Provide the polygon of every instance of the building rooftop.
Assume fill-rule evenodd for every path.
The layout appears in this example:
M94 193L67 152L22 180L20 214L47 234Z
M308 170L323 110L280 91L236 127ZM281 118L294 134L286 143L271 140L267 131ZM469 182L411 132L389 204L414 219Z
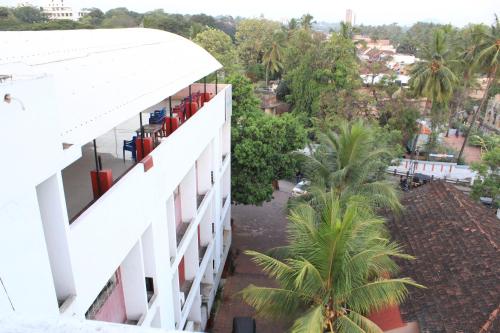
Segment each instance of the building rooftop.
M443 182L432 182L410 192L404 197L403 202L406 208L402 215L391 220L389 227L393 238L404 247L405 252L415 256L417 260L401 262L402 275L411 277L421 284L425 285L428 289L411 290L410 297L401 307L405 321L417 321L422 332L468 333L473 332L498 332L500 328L499 307L500 283L500 255L498 247L500 236L500 223L492 211L477 203L451 185Z
M30 31L0 32L2 51L0 55L0 75L12 77L1 85L2 94L11 94L13 99L27 109L56 109L62 142L72 144L84 144L105 133L115 126L136 115L138 110L144 110L160 102L167 96L173 95L182 89L221 68L221 64L205 50L191 41L175 34L159 30L139 28L129 29L109 29L54 31ZM53 101L51 106L32 105L36 94L45 94L44 100ZM39 87L34 87L31 83L42 80L47 90L42 92Z

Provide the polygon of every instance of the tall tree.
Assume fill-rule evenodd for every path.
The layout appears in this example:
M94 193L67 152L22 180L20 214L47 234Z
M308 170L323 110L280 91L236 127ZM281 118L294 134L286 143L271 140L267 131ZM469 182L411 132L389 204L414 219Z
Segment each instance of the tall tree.
M461 157L472 129L475 123L477 116L486 106L489 95L489 91L494 81L498 79L498 69L500 58L500 22L497 16L495 14L495 21L488 31L480 32L480 35L482 40L479 46L479 52L475 64L479 68L487 73L487 84L479 107L474 114L457 159L457 162Z
M280 29L280 24L277 22L264 19L244 19L237 24L236 39L236 43L239 55L243 65L244 65L247 70L249 67L262 64L262 61L265 51L271 47L274 32Z
M436 132L440 123L444 121L448 112L448 104L458 80L456 76L447 63L448 59L448 49L446 43L446 35L444 31L440 29L434 32L434 37L431 45L427 49L425 53L426 59L415 64L411 71L410 85L416 95L426 97L427 101L426 106L431 104L431 117L433 133L431 136L431 142L437 138ZM411 150L415 151L416 147ZM415 142L418 142L418 138Z
M452 121L455 115L459 113L463 105L463 102L468 95L470 90L476 81L475 68L474 63L477 57L479 50L481 32L485 30L483 25L471 25L463 30L459 40L455 44L457 50L458 56L455 62L455 72L460 73L461 77L461 86L458 90L458 94L455 106L455 111L450 113L450 114L446 136L448 136L449 130Z
M255 97L252 84L248 79L239 74L234 74L227 80L233 86L233 102L231 160L232 174L231 185L232 201L238 204L248 204L259 205L271 199L273 191L272 184L273 180L293 175L294 161L289 153L300 148L304 148L306 135L302 125L295 117L288 115L281 117L268 116L260 110L260 101Z
M258 265L272 278L276 279L278 287L272 288L250 285L241 292L244 301L255 308L259 316L275 318L292 318L293 324L290 331L296 333L322 332L341 333L382 333L381 329L367 317L371 313L402 302L407 297L407 286L420 286L409 278L390 278L399 271L394 258L411 259L411 257L402 253L399 246L384 237L386 233L383 219L364 214L364 206L361 202L353 200L345 206L338 201L333 191L318 198L319 206L301 205L291 209L287 229L288 245L266 254L250 251L246 251Z
M193 41L202 47L214 56L224 67L224 72L229 75L234 72L239 68L238 59L235 47L231 39L227 34L220 30L210 28L197 34Z
M315 23L315 21L313 21L314 17L308 13L306 14L305 14L301 17L300 22L301 27L306 30L311 30L312 28L313 23Z
M283 51L285 47L285 42L286 38L284 33L280 30L274 32L272 41L270 46L265 52L263 57L263 61L266 69L266 74L265 78L266 86L268 85L269 74L275 74L281 71L283 67Z

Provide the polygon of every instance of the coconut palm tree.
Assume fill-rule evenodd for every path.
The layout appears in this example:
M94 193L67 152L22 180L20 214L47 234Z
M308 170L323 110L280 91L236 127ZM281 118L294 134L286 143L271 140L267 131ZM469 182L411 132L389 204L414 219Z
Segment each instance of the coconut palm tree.
M454 72L461 74L461 88L456 100L455 111L450 114L446 136L448 136L452 121L455 115L459 113L462 107L463 102L468 95L471 88L474 88L476 82L475 67L474 63L479 52L480 37L484 31L485 26L481 24L473 25L465 29L458 43L456 43L456 52L458 55L457 59L453 61Z
M425 60L416 63L412 69L410 75L410 85L417 96L422 96L427 98L426 109L431 104L431 116L433 129L433 133L435 133L439 122L444 118L444 114L448 111L448 103L453 93L454 86L458 81L456 76L447 64L448 51L446 45L446 36L444 31L439 29L435 31L432 46L425 51L426 55ZM431 138L436 138L436 135L432 135ZM418 133L416 141L418 143Z
M279 287L273 288L250 285L240 292L245 302L256 309L258 315L273 318L290 318L294 320L290 331L295 333L308 332L322 332L349 333L353 332L382 333L381 329L367 317L371 313L402 302L407 295L407 286L420 286L408 278L390 278L399 271L393 258L411 259L411 257L402 253L399 246L384 237L385 231L383 219L364 214L363 208L358 201L351 201L344 209L332 190L321 197L321 209L305 204L292 209L287 226L289 245L266 254L247 250L253 261L266 273L277 281Z
M500 57L500 22L497 16L495 14L495 21L488 31L484 31L480 32L481 42L478 47L480 51L478 53L474 64L477 68L486 72L487 74L487 84L479 107L474 114L457 159L457 162L461 157L470 133L478 115L486 105L489 97L489 91L494 81L497 80Z
M278 73L283 67L283 55L284 45L286 38L285 34L281 31L276 31L273 35L272 41L270 46L263 56L263 60L266 70L266 77L265 79L267 88L269 73Z
M352 195L361 196L372 205L379 207L386 207L396 210L400 209L398 194L393 184L380 179L393 156L386 147L379 147L371 129L360 121L352 123L346 121L339 125L338 132L326 130L319 134L319 145L311 156L306 156L305 171L306 177L322 190L331 189L341 202L346 202Z

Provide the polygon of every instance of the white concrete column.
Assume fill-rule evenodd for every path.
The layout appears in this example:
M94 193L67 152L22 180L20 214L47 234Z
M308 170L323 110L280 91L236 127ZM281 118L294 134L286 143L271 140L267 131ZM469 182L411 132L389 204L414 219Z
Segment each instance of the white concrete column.
M196 176L194 164L188 172L182 181L180 185L180 189L182 217L183 222L189 221L195 217L197 212L197 204L196 181Z
M188 247L184 256L185 276L186 280L193 280L196 276L198 272L199 268L199 261L198 244L198 240L195 235L191 241Z
M23 193L17 197L12 197L0 207L0 276L5 290L0 296L5 299L0 300L0 314L15 311L19 314L30 315L36 314L41 316L58 315L59 311L43 229L37 199L35 187L19 188L15 192ZM8 188L5 193L9 193Z
M176 329L179 329L177 325L179 324L181 317L181 305L180 296L181 298L180 291L178 271L176 271L176 272L173 276L171 281L171 290L172 290L170 303L171 302L173 310L173 323ZM184 301L187 296L188 295L184 295Z
M209 191L212 185L211 182L211 171L213 171L212 160L212 143L210 143L205 149L198 159L197 162L197 172L198 190L198 194L203 194Z
M196 322L201 323L201 298L200 293L198 288L196 292L196 296L192 304L192 306L187 318L192 321Z
M62 303L69 297L75 295L75 285L72 270L68 240L69 223L66 209L63 184L60 171L37 186L36 189L38 202L51 269L55 289L58 301Z
M140 242L138 242L131 250L120 267L124 293L126 313L129 320L139 320L142 315L147 311L147 299L145 285L145 278L144 267L142 257L143 257Z
M173 194L167 199L165 208L166 212L165 220L161 222L165 224L167 233L167 234L163 236L167 239L168 243L169 261L176 256L177 251L176 234L175 208L174 201L174 196ZM162 241L165 242L165 240Z
M210 204L207 208L203 217L200 222L200 242L201 246L207 246L211 240L213 236L212 233L212 223L213 219L212 215L212 204ZM212 200L213 202L213 198L212 196Z

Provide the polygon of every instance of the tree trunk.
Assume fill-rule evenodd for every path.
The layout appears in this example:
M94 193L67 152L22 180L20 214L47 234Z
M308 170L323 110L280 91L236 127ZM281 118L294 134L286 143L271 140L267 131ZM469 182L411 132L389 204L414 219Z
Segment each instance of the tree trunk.
M457 164L462 156L463 152L471 131L473 127L476 120L478 114L480 113L488 99L488 94L492 83L496 76L497 66L496 66L489 72L488 77L488 79L485 91L482 99L480 105L474 114L470 125L465 136L461 149L457 158Z
M449 129L451 128L451 124L453 119L455 116L460 110L464 100L468 93L468 89L467 84L464 84L464 90L462 94L460 96L455 109L455 112L452 112L450 115L448 123L448 129L446 133L446 137L450 136L449 135ZM466 80L466 78L463 79Z
M266 67L265 75L265 79L266 89L268 88L268 79L269 67L269 63Z

